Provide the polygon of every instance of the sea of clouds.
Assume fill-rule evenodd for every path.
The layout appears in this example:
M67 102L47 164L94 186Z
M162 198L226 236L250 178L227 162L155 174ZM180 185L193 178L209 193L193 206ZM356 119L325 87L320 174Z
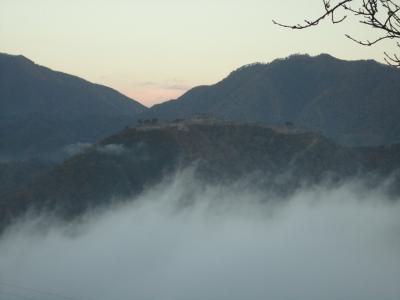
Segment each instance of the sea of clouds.
M247 189L239 185L222 186L201 184L192 177L190 172L182 172L149 189L137 199L99 211L90 213L77 223L61 223L52 218L42 217L28 218L9 229L0 240L0 299L15 300L19 299L152 300L302 300L398 300L400 296L400 207L397 201L388 199L378 188L367 192L356 180L334 188L316 187L301 190L288 199L278 199L262 191Z

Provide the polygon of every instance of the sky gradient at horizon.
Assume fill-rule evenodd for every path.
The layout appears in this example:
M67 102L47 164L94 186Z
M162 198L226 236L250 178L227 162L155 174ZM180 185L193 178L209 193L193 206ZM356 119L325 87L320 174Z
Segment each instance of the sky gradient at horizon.
M160 0L116 0L112 1L102 0L0 0L0 52L24 55L39 64L109 86L148 106L177 97L195 85L214 84L242 65L254 62L266 62L295 53L307 53L312 55L327 53L342 59L375 59L382 62L384 51L396 52L395 46L389 43L382 43L375 47L362 47L343 37L346 32L360 38L366 38L375 35L373 30L350 21L334 26L327 22L316 28L302 31L294 31L273 25L272 18L287 23L297 23L305 18L317 15L323 8L320 0L309 0L306 6L295 0L259 0L215 1L171 0L167 2Z

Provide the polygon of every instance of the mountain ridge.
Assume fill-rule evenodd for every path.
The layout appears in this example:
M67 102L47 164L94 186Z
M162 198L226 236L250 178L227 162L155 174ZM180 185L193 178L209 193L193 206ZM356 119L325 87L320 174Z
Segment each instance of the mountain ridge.
M50 69L37 64L25 57L0 53L0 160L41 158L58 159L65 157L63 148L71 144L95 142L99 139L118 131L132 123L135 115L147 109L145 106L111 88L90 82L79 77Z
M277 59L267 64L259 63L246 65L235 70L222 80L212 85L195 87L176 99L152 106L149 110L138 116L138 118L157 118L167 120L178 118L189 118L198 114L206 114L228 120L258 122L269 124L281 124L292 122L312 130L319 130L341 144L355 146L388 144L400 141L400 127L395 120L400 117L400 89L398 83L400 79L400 71L372 60L344 61L325 54L313 57L308 55L293 55L283 59Z
M53 168L34 180L27 181L27 185L16 189L0 196L0 205L5 225L30 209L47 212L55 211L67 219L76 217L93 208L106 206L112 203L134 198L147 189L151 188L165 178L187 168L194 168L194 176L204 184L231 184L239 181L245 182L246 188L256 187L277 195L283 199L305 186L326 185L336 185L352 179L366 179L367 184L375 187L392 176L393 182L388 191L398 196L400 178L396 171L400 166L399 144L388 147L375 147L355 148L340 146L320 134L293 127L273 127L257 124L219 121L207 119L196 119L168 123L160 123L132 128L128 128L97 143Z

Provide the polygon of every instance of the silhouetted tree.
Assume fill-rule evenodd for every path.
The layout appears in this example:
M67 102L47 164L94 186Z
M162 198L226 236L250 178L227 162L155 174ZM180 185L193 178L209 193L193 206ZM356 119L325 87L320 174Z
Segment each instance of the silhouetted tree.
M273 23L283 27L294 29L303 29L318 25L322 20L329 18L333 24L341 23L349 17L353 18L366 25L379 30L380 33L371 40L360 40L346 33L346 37L364 46L371 46L383 40L400 40L400 0L342 0L340 1L322 0L324 11L318 16L311 20L304 20L303 23L292 25L283 24L273 20ZM388 64L400 67L400 55L396 54L389 54L385 52L385 60ZM398 47L400 47L400 43L396 42Z

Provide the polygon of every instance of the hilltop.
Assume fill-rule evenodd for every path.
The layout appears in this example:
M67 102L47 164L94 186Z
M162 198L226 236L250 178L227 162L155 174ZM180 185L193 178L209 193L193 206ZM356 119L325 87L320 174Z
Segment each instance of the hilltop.
M338 59L326 54L313 57L306 55L294 55L284 59L278 59L266 64L258 63L244 66L234 71L221 81L213 85L195 87L177 99L165 102L154 106L137 118L155 118L169 120L180 118L189 118L198 114L205 114L228 120L251 122L261 122L267 124L282 124L289 122L301 127L320 132L342 145L359 146L373 146L400 142L400 123L396 120L400 119L400 70L370 60L348 61Z
M120 130L131 123L135 115L144 111L146 107L110 88L100 85L91 83L81 78L53 70L36 64L22 55L17 56L5 54L0 54L0 160L27 160L33 158L56 160L66 157L66 147L81 143L92 143Z
M236 182L245 183L246 188L255 187L266 190L270 194L289 195L305 185L312 185L329 182L334 185L360 175L375 174L373 184L377 184L376 178L386 178L400 167L400 157L396 147L364 148L352 148L340 146L319 134L292 127L273 127L250 123L227 122L208 119L183 120L170 123L156 123L135 128L127 128L117 134L107 138L58 165L47 173L26 185L6 194L0 195L2 218L6 223L30 208L48 211L56 210L62 216L69 218L79 215L91 208L106 206L113 202L133 199L142 192L181 170L193 167L194 177L204 184L216 185Z

